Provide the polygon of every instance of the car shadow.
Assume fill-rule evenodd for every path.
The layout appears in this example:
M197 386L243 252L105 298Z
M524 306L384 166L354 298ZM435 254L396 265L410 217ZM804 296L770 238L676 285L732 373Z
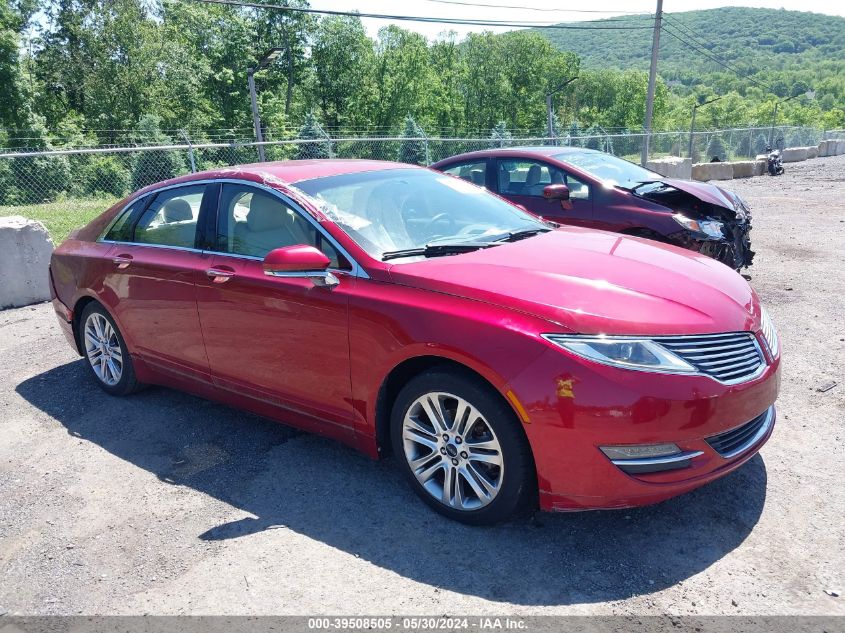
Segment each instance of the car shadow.
M661 590L701 572L742 543L758 521L765 503L767 474L760 455L735 472L703 488L658 505L640 509L564 514L540 514L493 528L472 528L441 518L417 500L390 461L375 462L335 442L301 433L258 417L168 389L154 387L128 398L113 398L103 393L93 382L81 360L63 365L20 383L15 391L66 427L71 435L93 442L114 455L158 476L163 482L191 487L254 516L211 527L197 538L216 541L243 537L280 526L340 549L418 582L487 599L527 605L555 605L610 601Z

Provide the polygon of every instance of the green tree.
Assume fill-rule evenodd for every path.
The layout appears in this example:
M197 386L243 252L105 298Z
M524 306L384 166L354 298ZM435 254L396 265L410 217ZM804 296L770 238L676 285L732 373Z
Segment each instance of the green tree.
M375 62L373 43L368 37L359 18L353 17L329 16L319 21L311 51L311 59L314 75L314 90L318 104L329 126L336 128L340 126L366 126L369 122L368 117L374 102L374 87L371 80Z
M21 42L20 36L36 7L36 0L0 0L0 87L0 126L8 126L14 128L22 122L22 114L26 107L23 79L21 75L19 53Z
M298 145L297 159L321 159L333 157L332 144L329 136L325 131L313 111L309 111L306 115L303 125L300 129L298 135L298 139L306 139L312 142L302 143Z
M417 123L411 115L406 116L399 149L397 161L404 163L422 165L427 165L431 162L429 154L428 142L425 138L425 134L423 130Z

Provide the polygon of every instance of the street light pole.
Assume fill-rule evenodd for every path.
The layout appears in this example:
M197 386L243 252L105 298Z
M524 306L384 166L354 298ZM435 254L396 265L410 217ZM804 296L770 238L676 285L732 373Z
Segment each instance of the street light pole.
M578 76L573 76L565 81L555 89L546 94L547 118L547 132L548 138L554 137L554 129L553 96L559 93L569 84L578 79Z
M257 97L254 77L255 73L268 67L285 49L280 47L274 47L266 52L262 58L255 67L251 67L247 69L249 92L255 136L257 142L257 146L259 162L265 162L266 158L265 153L264 141L257 101Z
M693 139L696 115L697 109L704 106L717 101L723 97L720 96L700 104L694 103L693 107L689 139L688 156L692 160L693 143Z
M266 158L265 153L265 149L263 143L263 136L257 102L257 98L255 86L254 75L255 69L248 67L248 81L253 122L256 141L258 142L257 149L259 162L265 162Z

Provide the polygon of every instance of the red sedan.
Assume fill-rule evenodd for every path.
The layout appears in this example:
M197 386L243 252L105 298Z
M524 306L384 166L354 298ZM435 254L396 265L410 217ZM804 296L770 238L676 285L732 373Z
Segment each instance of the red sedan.
M148 187L115 205L56 249L50 267L55 309L68 339L106 392L124 396L149 383L178 388L342 441L376 458L392 452L415 492L439 513L475 525L500 521L537 505L549 511L636 506L663 500L721 477L754 456L773 431L780 362L776 331L753 290L738 274L709 258L649 240L574 227L555 228L476 186L429 169L375 161L305 161L254 165L194 174Z

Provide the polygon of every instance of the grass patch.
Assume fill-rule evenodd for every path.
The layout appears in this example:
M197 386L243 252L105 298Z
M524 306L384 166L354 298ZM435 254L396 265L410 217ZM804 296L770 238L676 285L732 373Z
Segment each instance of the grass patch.
M15 206L0 206L0 217L18 215L42 222L46 227L53 242L57 245L64 241L72 230L85 225L110 207L117 199L101 198L99 199L70 199L49 203Z

